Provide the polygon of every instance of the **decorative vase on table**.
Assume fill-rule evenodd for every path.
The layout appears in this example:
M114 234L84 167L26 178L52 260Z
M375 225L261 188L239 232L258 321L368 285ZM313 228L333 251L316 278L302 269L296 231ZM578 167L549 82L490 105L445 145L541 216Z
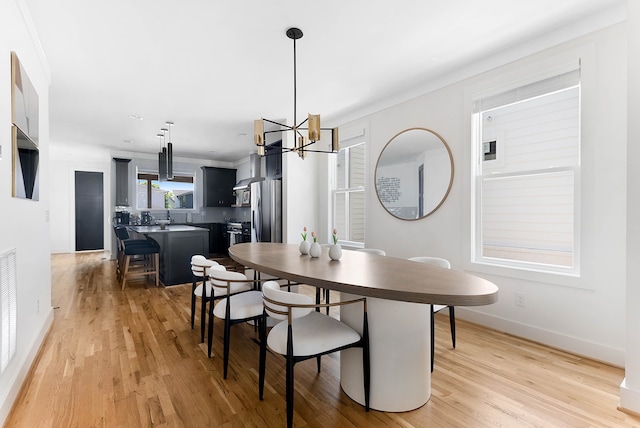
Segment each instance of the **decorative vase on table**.
M307 237L307 230L306 225L303 229L303 233L301 233L302 239L304 240L300 243L299 248L299 250L301 254L306 255L309 253L310 243L306 241Z
M311 246L310 242L304 240L300 243L299 248L299 250L301 254L306 255L308 255Z
M316 258L320 257L321 253L321 247L319 243L315 242L313 242L310 247L309 251L309 255L314 258Z
M342 249L340 245L338 243L338 234L337 229L334 228L332 232L332 238L333 244L329 249L329 256L331 260L338 260L341 258L342 254Z
M334 244L329 247L329 253L328 253L331 260L338 260L341 258L342 254L342 249L340 245L338 244Z

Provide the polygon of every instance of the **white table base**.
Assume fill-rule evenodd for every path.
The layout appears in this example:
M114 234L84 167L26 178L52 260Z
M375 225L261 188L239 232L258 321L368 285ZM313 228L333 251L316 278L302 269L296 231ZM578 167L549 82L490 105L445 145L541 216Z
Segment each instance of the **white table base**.
M410 411L420 407L429 400L431 392L430 349L430 305L372 298L367 298L367 304L370 344L370 361L371 373L370 396L370 407L376 410L392 412ZM342 388L347 395L355 401L364 405L364 396L362 366L362 349L353 348L341 351L340 379ZM341 320L362 333L362 305L347 305L341 307ZM357 299L356 295L341 293L341 301Z

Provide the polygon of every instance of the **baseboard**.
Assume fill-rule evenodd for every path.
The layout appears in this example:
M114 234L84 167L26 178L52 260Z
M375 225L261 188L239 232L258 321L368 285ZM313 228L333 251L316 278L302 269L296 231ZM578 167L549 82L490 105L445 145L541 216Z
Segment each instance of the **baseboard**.
M16 373L15 377L11 381L11 386L4 400L0 406L0 426L4 426L6 420L9 415L25 381L30 372L47 335L53 323L54 317L54 312L52 307L37 337L29 351L25 356Z
M456 307L456 317L471 322L491 328L498 331L506 333L561 350L615 366L618 367L624 367L625 363L625 351L622 349L618 349L587 341L574 337L560 334L555 332L497 317L468 308L464 307Z
M626 386L626 377L622 382L620 388L620 403L618 409L626 413L631 414L635 416L640 416L640 390L632 389Z

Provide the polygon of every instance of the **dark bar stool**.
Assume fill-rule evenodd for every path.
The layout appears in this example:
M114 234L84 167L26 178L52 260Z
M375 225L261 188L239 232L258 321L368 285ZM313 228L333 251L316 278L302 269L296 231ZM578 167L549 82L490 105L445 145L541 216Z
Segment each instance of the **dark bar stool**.
M160 245L152 238L148 237L145 239L131 239L126 227L118 226L115 230L118 241L117 271L122 284L122 290L125 290L127 278L139 276L147 276L151 275L155 276L155 285L159 286L159 257ZM141 263L137 266L133 266L132 263L138 261Z

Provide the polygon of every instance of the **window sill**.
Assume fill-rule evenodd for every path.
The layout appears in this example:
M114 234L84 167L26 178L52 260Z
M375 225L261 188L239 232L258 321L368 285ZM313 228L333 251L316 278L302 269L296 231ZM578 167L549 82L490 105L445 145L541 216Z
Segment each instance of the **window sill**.
M536 269L519 266L508 266L492 264L487 262L471 261L465 263L464 270L474 273L479 273L519 279L574 288L590 289L584 286L582 279L579 273L562 272L545 271L541 269Z

